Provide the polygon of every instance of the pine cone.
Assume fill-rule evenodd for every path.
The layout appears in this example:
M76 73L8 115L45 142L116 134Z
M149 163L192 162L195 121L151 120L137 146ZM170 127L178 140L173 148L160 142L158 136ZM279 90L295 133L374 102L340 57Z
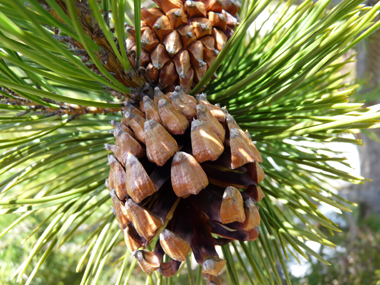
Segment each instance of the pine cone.
M111 194L114 212L123 231L126 244L137 259L142 269L149 274L156 270L166 277L174 275L191 250L211 284L217 284L217 275L226 262L220 259L215 249L215 245L223 245L233 240L250 241L257 239L260 219L257 203L265 196L258 185L264 178L264 173L259 164L263 159L251 140L249 134L243 131L227 111L207 101L205 94L198 95L196 99L184 92L178 85L175 91L164 95L156 86L153 100L146 95L138 108L128 103L121 122L111 122L115 128L112 132L116 140L116 145L106 145L115 154L109 156L110 174L106 184ZM153 253L139 248L144 248L158 236L159 240ZM173 259L169 262L163 262L164 253ZM214 238L212 233L221 237Z
M173 91L175 86L178 85L187 92L198 83L211 65L233 32L232 28L238 24L236 17L241 4L235 0L216 0L194 1L168 0L153 0L159 7L148 9L142 7L141 43L142 47L140 61L140 66L145 68L147 80L166 92ZM127 49L130 55L129 60L136 66L136 50L135 31L131 26L128 30L132 36L127 39Z

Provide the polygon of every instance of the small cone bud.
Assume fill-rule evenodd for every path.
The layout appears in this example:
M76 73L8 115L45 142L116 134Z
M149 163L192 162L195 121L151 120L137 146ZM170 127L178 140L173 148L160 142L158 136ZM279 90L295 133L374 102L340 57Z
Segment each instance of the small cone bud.
M114 189L112 189L110 193L113 205L114 212L117 219L122 230L124 230L130 222L129 218L128 220L128 215L126 210L124 206L124 203L119 200L116 195Z
M186 74L185 78L184 79L180 78L180 87L187 92L190 92L193 82L194 76L194 72L193 68L190 68Z
M157 231L162 225L161 221L150 212L137 204L131 199L127 199L125 206L127 210L129 220L130 219L139 235L149 241L154 238Z
M184 49L197 40L196 36L195 35L193 27L191 25L187 25L182 27L177 30L179 34L182 44Z
M154 50L151 55L152 65L153 63L154 68L158 69L158 70L162 69L165 65L167 63L171 60L170 59L169 55L168 55L164 45L160 44Z
M124 200L127 196L128 194L125 186L126 180L125 172L123 167L122 166L116 159L113 155L109 155L108 158L108 162L111 168L110 174L111 172L112 174L109 178L110 183L110 187L114 188L117 196L120 200Z
M211 275L210 274L207 278L207 283L205 284L210 285L220 285L222 284L220 279L215 276Z
M227 41L227 36L220 30L216 28L213 28L212 32L212 36L215 38L216 42L216 46L217 50L221 51L225 45Z
M199 17L206 17L207 15L206 7L205 6L203 2L199 1L186 1L185 4L185 9L190 18Z
M220 219L223 224L226 224L234 222L244 222L246 218L244 208L244 203L240 191L236 188L231 186L226 188L223 195L222 202L220 210Z
M132 254L136 259L138 261L139 265L144 272L150 275L152 273L157 270L160 266L160 261L158 257L156 256L154 252L147 251L143 250L139 250L132 253Z
M223 9L223 2L220 0L206 0L204 1L206 8L207 11L212 11L221 13Z
M226 24L231 27L233 28L237 26L238 24L238 22L236 18L231 15L231 14L224 10L222 12L226 19Z
M202 93L197 96L198 103L202 103L203 104L209 109L211 113L219 122L224 123L226 115L225 114L221 108L215 105L212 105L207 99L206 95L203 93Z
M130 112L124 112L124 117L128 123L128 124L134 132L137 139L141 142L145 144L144 125L145 119Z
M162 275L165 277L170 277L174 276L177 272L180 266L181 262L174 260L173 260L169 262L163 262L160 267L157 271Z
M149 63L147 67L146 68L146 74L148 77L152 82L156 82L159 78L159 70L154 67L152 63Z
M125 132L126 132L133 137L134 137L134 134L132 130L125 125L120 122L112 120L110 122L114 127L116 129L120 129Z
M186 25L187 25L188 21L187 16L184 11L183 9L171 9L167 14L168 17L172 27L174 28L172 29L176 29L181 26Z
M161 123L161 119L159 115L157 102L155 102L147 96L144 96L143 101L144 105L144 109L146 117L146 120L148 120L152 119L159 123Z
M199 39L204 36L213 34L212 33L212 27L213 29L211 22L206 18L193 18L191 21L191 25L193 26L195 35L196 36L198 40Z
M183 6L182 1L178 0L154 0L154 1L161 9L166 15L170 10L178 8L183 8Z
M145 21L149 27L152 27L159 18L164 15L160 9L156 7L148 9L144 7L142 7L141 10L141 15L143 20L145 20Z
M223 0L224 9L233 16L236 16L239 10L241 5L238 0Z
M197 103L197 101L193 96L186 94L180 86L176 86L174 90L182 95L182 100L187 104L194 109L196 109Z
M208 12L208 17L212 25L212 26L217 27L224 31L225 30L227 25L226 20L226 18L223 13Z
M206 106L202 104L198 104L196 108L197 112L197 118L202 121L206 122L207 125L211 127L211 128L219 138L221 142L224 142L225 136L225 130L224 128L218 120L214 117Z
M147 156L150 161L155 163L159 166L163 166L178 150L178 146L175 140L166 130L162 125L153 120L146 121L144 126L146 137L146 148ZM160 107L160 103L164 99L160 99L159 105Z
M226 262L225 260L221 260L220 258L216 257L209 257L204 260L202 267L202 272L206 274L209 274L213 276L217 276L218 274L223 268Z
M141 47L150 53L156 48L159 43L159 41L157 37L153 31L149 28L146 28L141 37Z
M173 59L176 69L177 72L180 78L184 79L190 67L191 67L190 58L189 52L186 50L182 50L184 51L179 52Z
M173 31L173 29L167 16L161 16L155 23L153 26L153 28L156 34L159 38L161 42L163 41L165 37Z
M149 196L156 192L156 190L153 183L146 172L143 166L139 161L134 155L129 153L128 158L126 164L126 188L129 196L137 203L139 203Z
M136 230L131 223L123 230L123 234L125 242L130 252L134 252L135 251L141 247L145 247L146 245L146 240L138 235L137 231Z
M179 112L185 116L190 123L194 118L198 117L196 112L195 109L186 104L185 103L182 98L183 98L181 94L175 91L173 91L171 96L172 102L173 107Z
M205 122L198 120L194 120L191 125L191 132L192 152L197 161L201 163L207 161L214 161L223 153L224 149L223 144L215 133Z
M174 157L172 162L171 171L171 176L172 186L175 193L178 197L185 197L191 194L197 195L198 193L208 185L208 180L206 175L202 168L193 156L184 152L177 152Z
M247 172L256 183L259 183L263 181L265 177L265 174L263 170L257 161L256 161L253 163L248 164L248 170Z
M180 135L184 134L186 130L189 126L189 123L185 116L181 114L173 107L171 103L164 99L161 99L158 104L159 112L162 122L165 127L171 134L176 135Z
M204 66L205 64L205 62L203 60L203 45L201 41L196 41L195 43L191 44L188 48L189 53L192 64L195 67Z
M165 65L162 69L160 73L159 80L159 85L161 89L164 89L172 84L177 80L178 76L178 75L176 72L174 63L171 61Z
M249 199L245 201L245 214L246 218L243 224L243 228L246 230L250 230L260 225L260 218L259 211L258 207L250 197Z
M160 235L160 243L165 253L173 259L182 262L186 260L186 256L190 253L191 249L190 247L183 239L176 235L172 232L166 229L164 229Z
M182 46L179 35L175 29L173 32L172 32L167 36L165 38L163 42L168 53L170 57L172 57L177 54L182 47Z
M145 155L145 151L142 147L130 134L119 129L111 131L115 135L116 143L117 143L119 147L119 152L116 156L123 165L125 165L128 153L130 152L138 158L140 158L144 156Z

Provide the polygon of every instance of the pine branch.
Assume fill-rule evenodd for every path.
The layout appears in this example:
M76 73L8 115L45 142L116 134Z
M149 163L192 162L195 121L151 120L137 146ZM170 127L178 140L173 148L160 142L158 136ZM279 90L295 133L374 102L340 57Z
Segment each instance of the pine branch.
M120 46L125 44L123 43L118 43L118 39L113 37L108 24L102 21L98 21L101 19L98 8L94 2L95 1L90 1L92 5L85 2L75 0L76 16L78 18L83 30L88 37L94 41L100 48L95 54L102 65L112 76L127 87L138 88L142 88L146 81L136 70L129 70L129 61L121 56ZM91 58L83 43L70 37L60 39L68 43L71 48L73 53L81 53L81 56L85 59ZM58 20L65 23L59 16L59 15L45 0L39 0L45 9ZM57 0L56 2L66 15L70 17L67 5L64 0ZM108 15L108 11L100 11L103 13L103 17ZM90 10L90 5L94 8ZM96 19L94 18L94 12Z
M35 112L36 115L45 115L45 117L52 116L73 115L80 116L78 115L95 114L99 114L118 113L124 108L120 106L120 104L115 103L115 108L92 107L70 104L63 102L58 102L50 99L44 98L41 100L58 107L51 107L40 105L30 100L24 98L18 94L13 91L6 88L0 87L0 103L15 106L24 106L29 107L21 113L17 114L17 116L21 116L31 111ZM5 96L6 93L9 96Z

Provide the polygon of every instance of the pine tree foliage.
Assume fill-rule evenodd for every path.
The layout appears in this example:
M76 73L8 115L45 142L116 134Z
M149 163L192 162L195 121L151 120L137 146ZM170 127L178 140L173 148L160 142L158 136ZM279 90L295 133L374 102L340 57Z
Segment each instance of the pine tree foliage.
M53 250L57 250L76 235L79 227L88 226L84 255L78 258L78 270L84 270L82 284L96 284L115 247L123 243L123 238L110 208L111 200L104 183L109 171L104 144L113 142L110 120L121 120L124 100L145 86L138 70L131 69L124 43L128 35L125 31L124 22L136 26L136 42L139 42L140 16L140 1L122 0L82 1L76 0L14 1L0 0L0 147L2 151L0 155L0 213L14 216L14 222L0 232L1 237L32 215L44 212L47 218L31 232L30 236L39 235L27 258L13 273L13 277L21 281L27 273L26 285L31 283L41 265ZM356 0L344 0L332 9L328 9L329 1L303 1L299 6L293 6L293 1L244 0L240 13L240 25L203 78L191 93L206 92L210 101L226 107L243 129L247 129L264 159L262 166L267 176L261 184L266 197L259 203L261 221L259 238L255 242L233 243L222 247L230 284L239 284L239 276L244 274L251 284L282 284L282 279L291 284L285 261L290 254L297 259L315 257L325 263L324 259L306 245L305 241L314 241L326 246L335 247L318 227L326 227L331 234L340 230L317 209L320 203L328 204L338 211L349 211L349 202L338 196L330 181L343 180L358 184L364 182L364 178L336 168L336 162L346 167L344 153L330 150L330 142L361 144L360 140L343 134L356 133L360 129L379 128L380 106L366 107L348 100L358 87L347 82L343 67L353 59L342 60L342 56L353 46L376 30L380 24L373 21L380 6L366 7ZM88 36L77 10L77 2L87 2L92 11L92 20L98 24L114 55L125 71L124 81L116 80L115 73L104 68L103 50ZM128 251L115 263L116 284L127 284L136 265ZM189 284L203 284L201 274L192 271L189 257L186 264L189 271ZM264 30L265 23L259 24L256 19L265 12L274 20L269 32ZM89 56L83 64L80 54L73 49L69 39L78 41ZM146 277L152 285L170 281L154 275ZM67 12L61 10L60 2L67 4Z

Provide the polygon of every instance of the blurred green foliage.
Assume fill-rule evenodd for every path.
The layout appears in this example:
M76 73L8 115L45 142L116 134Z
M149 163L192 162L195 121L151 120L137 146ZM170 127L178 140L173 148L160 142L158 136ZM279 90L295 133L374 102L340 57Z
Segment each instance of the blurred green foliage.
M380 285L380 223L379 216L375 214L362 218L358 218L359 208L354 209L354 217L351 215L346 215L345 222L341 226L342 231L331 238L331 241L339 245L335 251L321 246L319 254L332 264L328 266L314 259L309 270L305 276L300 278L292 277L294 284L305 285Z
M33 245L39 236L35 234L23 242L23 239L29 236L30 232L35 228L35 225L41 223L43 219L43 215L33 215L18 227L12 230L12 232L6 235L1 239L0 246L0 284L5 285L18 284L15 279L10 278L18 266L20 266L22 261L26 259L28 255L27 249ZM72 284L78 284L82 278L83 272L76 272L75 269L77 261L77 253L84 250L79 249L79 245L80 236L77 236L78 243L74 242L66 244L58 251L54 251L40 268L38 276L34 279L33 284L53 284L57 285ZM0 220L0 228L3 229L14 221L16 215L5 215ZM44 229L39 229L39 235ZM32 262L37 263L37 259Z

